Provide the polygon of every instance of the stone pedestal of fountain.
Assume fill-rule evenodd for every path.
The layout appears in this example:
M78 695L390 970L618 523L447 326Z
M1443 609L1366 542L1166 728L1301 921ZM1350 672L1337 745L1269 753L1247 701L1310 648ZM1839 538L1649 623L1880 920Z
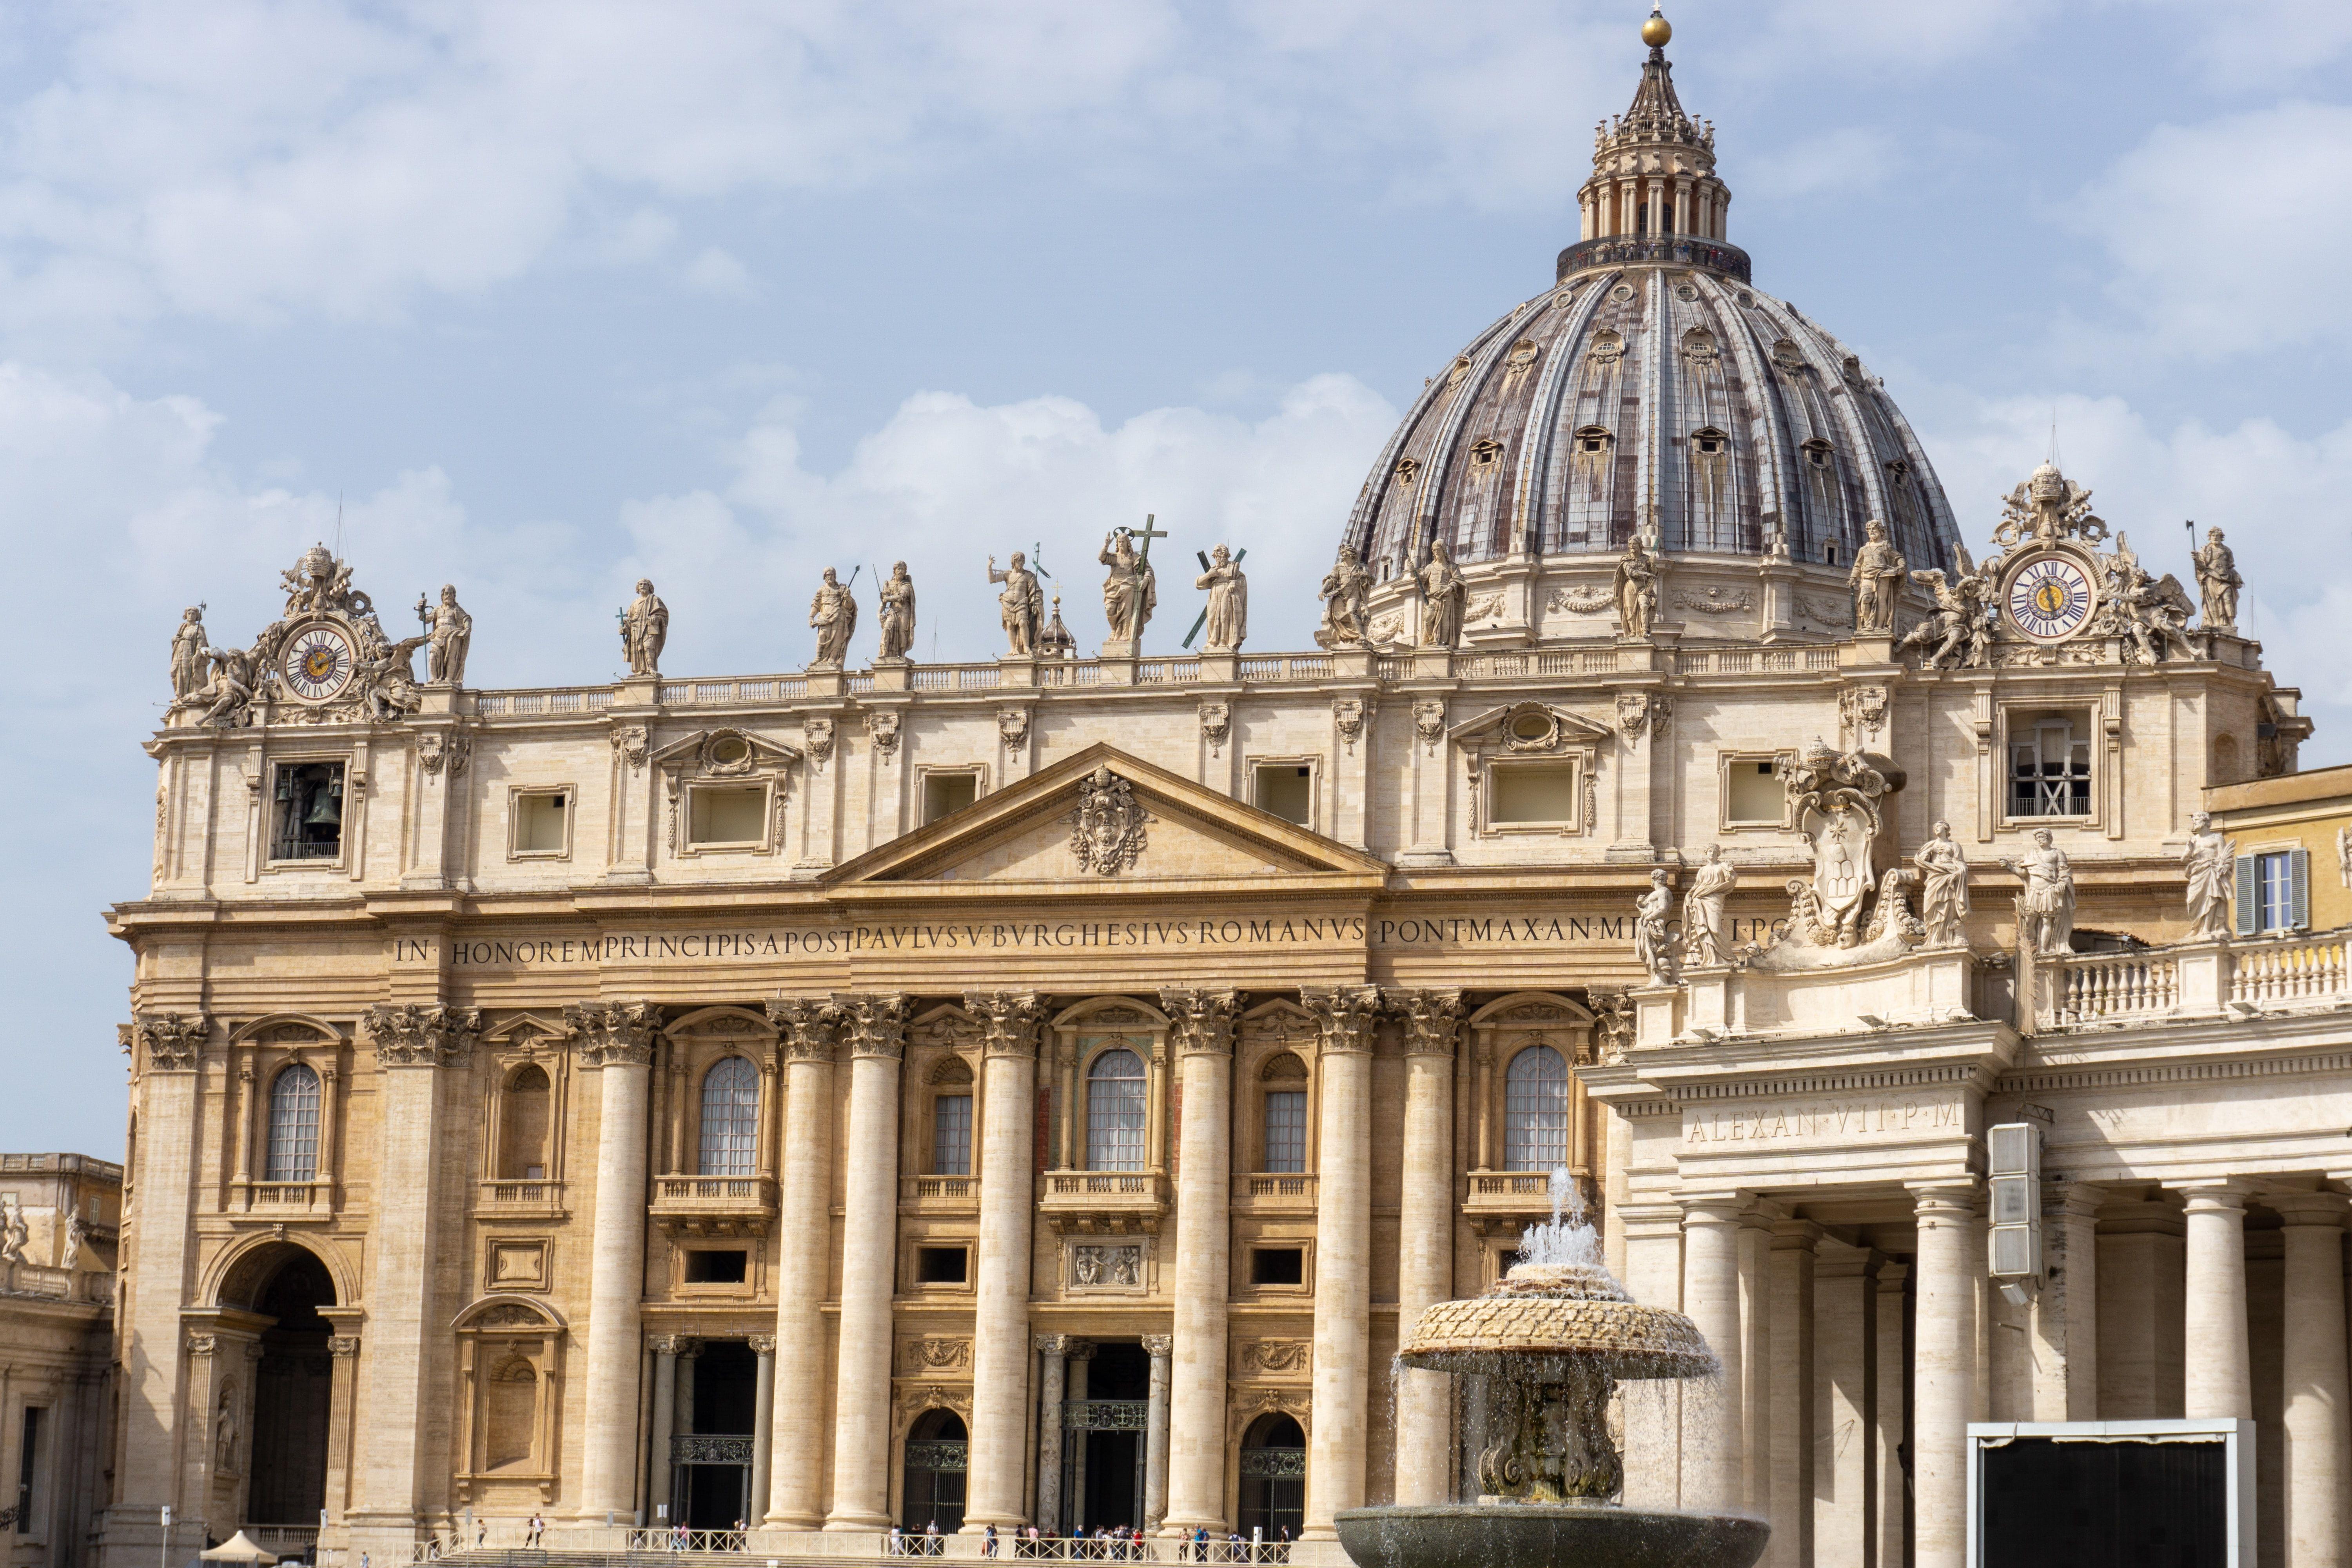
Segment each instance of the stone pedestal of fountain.
M1719 1363L1688 1317L1634 1302L1591 1254L1589 1227L1570 1230L1556 1219L1553 1238L1573 1261L1521 1263L1486 1297L1439 1303L1424 1313L1398 1357L1406 1365L1486 1378L1490 1423L1478 1472L1486 1500L1478 1503L1345 1510L1335 1520L1341 1544L1360 1568L1751 1568L1769 1539L1766 1521L1746 1515L1622 1507L1613 1500L1622 1488L1622 1466L1608 1431L1606 1405L1618 1380L1712 1376Z

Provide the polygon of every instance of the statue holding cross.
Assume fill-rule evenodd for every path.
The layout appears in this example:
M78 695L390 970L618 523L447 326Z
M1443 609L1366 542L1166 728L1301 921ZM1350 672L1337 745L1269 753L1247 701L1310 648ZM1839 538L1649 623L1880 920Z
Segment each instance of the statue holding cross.
M1118 529L1107 536L1097 560L1110 569L1102 595L1110 634L1102 649L1103 657L1131 658L1139 653L1143 631L1157 605L1156 575L1148 557L1150 541L1169 535L1154 527L1155 517L1148 516L1144 530ZM1140 537L1144 547L1139 552L1134 542Z

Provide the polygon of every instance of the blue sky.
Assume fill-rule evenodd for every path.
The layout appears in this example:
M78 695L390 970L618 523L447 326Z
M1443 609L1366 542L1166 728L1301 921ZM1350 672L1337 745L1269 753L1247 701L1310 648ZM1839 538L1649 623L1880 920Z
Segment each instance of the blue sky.
M923 596L918 654L983 658L994 647L982 558L1038 542L1088 609L1091 578L1075 569L1107 528L1154 510L1184 552L1226 539L1252 549L1254 645L1304 647L1315 612L1299 578L1322 563L1378 445L1410 398L1486 321L1549 282L1599 117L1623 109L1639 73L1641 3L1335 0L1223 5L1114 0L879 0L799 5L117 0L0 12L0 514L12 580L0 639L7 705L5 962L18 1024L0 1147L119 1152L125 959L100 911L145 889L153 773L138 743L158 718L177 612L202 600L216 638L247 639L274 613L277 571L337 524L359 585L393 606L452 580L478 621L469 674L480 685L600 680L614 672L613 608L649 573L674 610L667 667L692 674L793 669L807 657L804 603L820 567L910 559ZM2352 758L2352 693L2336 629L2352 616L2352 384L2339 368L2352 340L2352 8L2334 0L1679 0L1673 58L1685 106L1716 121L1732 227L1758 278L1854 345L1917 424L1973 542L2057 428L2064 463L2146 558L2179 571L2183 518L2226 526L2250 580L2248 622L2320 723L2306 762Z

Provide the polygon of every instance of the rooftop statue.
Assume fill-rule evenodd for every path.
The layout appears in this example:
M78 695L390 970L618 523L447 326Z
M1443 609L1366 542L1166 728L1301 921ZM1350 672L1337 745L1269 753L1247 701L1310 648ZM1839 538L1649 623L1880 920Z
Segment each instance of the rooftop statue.
M811 668L839 669L845 661L857 619L857 607L849 587L839 583L835 568L826 567L812 601L809 624L818 634Z
M1907 572L1906 563L1890 541L1885 521L1873 518L1866 525L1867 542L1855 556L1849 573L1849 584L1853 592L1854 628L1858 635L1888 634L1893 630L1896 602Z
M1208 591L1209 600L1204 621L1206 635L1204 651L1213 653L1231 652L1239 648L1246 634L1247 584L1239 563L1233 560L1226 545L1220 543L1213 548L1210 567L1195 580L1197 588Z
M1102 594L1110 635L1105 648L1106 654L1132 655L1139 649L1142 634L1157 605L1156 574L1147 556L1135 549L1133 530L1118 529L1107 535L1097 561L1110 569Z
M1922 879L1921 905L1927 945L1939 949L1965 945L1964 921L1969 910L1969 870L1965 853L1953 838L1949 821L1936 821L1931 838L1914 854L1914 862Z
M1638 531L1630 537L1615 572L1615 594L1622 637L1637 640L1649 638L1657 606L1659 594L1656 559L1645 547L1643 536Z
M2186 904L2191 929L2190 941L2214 941L2229 935L2231 896L2237 845L2212 828L2210 815L2200 810L2191 816L2190 837L2181 859L2186 876Z
M182 624L175 629L172 643L171 669L173 698L176 701L192 698L206 680L205 630L202 622L203 605L185 609Z
M471 616L459 605L454 584L444 584L437 606L427 606L420 596L418 615L428 629L428 679L433 683L461 687L473 624Z
M636 584L636 597L621 615L620 635L632 676L657 675L659 657L666 643L669 615L666 605L656 595L650 579L641 579Z
M2200 590L2203 627L2210 632L2234 633L2239 594L2243 582L2235 566L2233 553L2226 544L2221 528L2209 528L2205 545L2191 552L2191 558Z
M2017 903L2017 923L2019 942L2039 954L2057 954L2070 952L2076 899L2074 881L2067 856L2054 846L2053 832L2045 828L2033 831L2034 847L2015 858L2000 858L1999 864L2024 880Z
M1721 845L1711 843L1684 903L1683 940L1686 961L1693 967L1715 967L1727 962L1730 949L1725 904L1738 879L1736 868L1723 860Z
M1675 900L1667 870L1658 867L1651 872L1649 887L1637 900L1635 914L1635 953L1654 987L1677 984L1677 962L1670 923Z
M1372 575L1351 549L1342 544L1332 567L1323 580L1318 592L1325 604L1324 620L1315 635L1318 645L1327 648L1366 646L1368 639L1365 616L1366 600L1373 583Z
M895 562L892 574L878 586L877 622L881 637L876 663L905 663L913 640L916 620L916 595L905 561Z
M1031 658L1036 655L1043 609L1043 598L1035 574L1027 569L1025 552L1014 551L1006 568L999 571L992 555L988 559L987 580L991 584L1004 584L999 598L1002 622L1008 639L1008 657Z
M1454 563L1443 539L1432 542L1430 558L1419 574L1423 605L1420 643L1424 647L1455 648L1460 644L1469 590L1463 574Z

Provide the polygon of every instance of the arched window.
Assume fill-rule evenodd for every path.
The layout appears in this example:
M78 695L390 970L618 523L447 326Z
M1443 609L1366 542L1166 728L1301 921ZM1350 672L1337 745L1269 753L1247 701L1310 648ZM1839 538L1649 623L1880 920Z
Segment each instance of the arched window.
M945 1536L958 1532L963 1524L969 1447L968 1432L961 1419L952 1411L932 1408L919 1417L908 1432L905 1450L901 1529L919 1535L935 1522Z
M528 1062L515 1072L503 1089L499 1110L499 1175L503 1180L542 1180L547 1177L551 1096L551 1085L544 1068Z
M1098 1171L1139 1171L1145 1168L1145 1131L1147 1110L1147 1086L1143 1060L1132 1051L1120 1047L1099 1054L1088 1072L1087 1146L1088 1169Z
M273 1182L310 1181L316 1176L321 1086L317 1073L308 1066L295 1063L280 1071L270 1085L268 1136L263 1179Z
M1562 1055L1548 1046L1532 1046L1521 1051L1510 1063L1506 1075L1505 1168L1517 1171L1550 1171L1569 1164L1569 1072Z
M702 1095L698 1173L708 1175L749 1175L754 1173L757 1157L757 1125L759 1103L759 1076L750 1060L731 1056L713 1067L705 1078Z
M1296 1420L1286 1413L1271 1412L1255 1421L1243 1436L1240 1456L1239 1527L1246 1538L1262 1531L1265 1539L1274 1541L1286 1527L1294 1538L1302 1529L1306 1453L1305 1435Z
M1263 1170L1268 1173L1303 1173L1307 1168L1307 1073L1297 1056L1285 1050L1269 1058L1259 1075L1264 1085Z

